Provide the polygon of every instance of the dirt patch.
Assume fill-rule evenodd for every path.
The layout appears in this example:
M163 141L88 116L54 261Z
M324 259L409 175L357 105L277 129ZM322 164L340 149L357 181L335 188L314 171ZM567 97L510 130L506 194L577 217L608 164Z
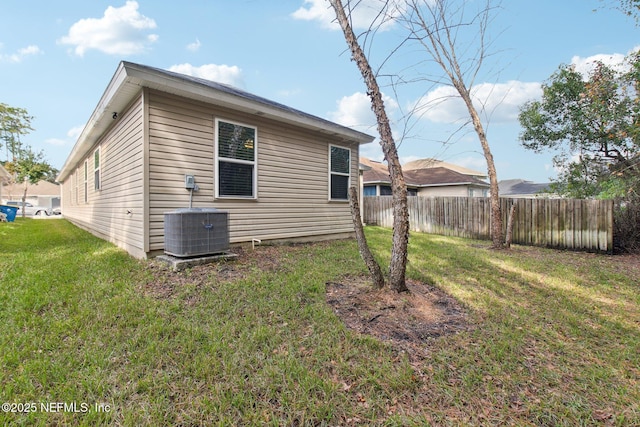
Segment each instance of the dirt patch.
M285 271L288 267L285 260L286 254L297 250L298 245L281 246L262 246L254 250L244 247L235 247L230 251L238 256L228 261L217 261L209 264L199 265L180 271L175 271L167 267L167 265L159 261L150 261L145 268L150 275L148 280L142 285L142 292L154 298L169 298L175 295L185 285L194 285L198 287L212 287L220 283L244 279L249 271L259 270L265 272L274 272Z
M387 289L377 290L372 288L370 280L365 277L349 277L339 282L327 282L327 302L348 328L363 334L371 335L383 341L393 343L395 347L407 352L411 359L420 359L426 355L429 342L438 337L468 329L469 325L466 311L459 302L439 289L428 284L407 280L409 292L400 294Z

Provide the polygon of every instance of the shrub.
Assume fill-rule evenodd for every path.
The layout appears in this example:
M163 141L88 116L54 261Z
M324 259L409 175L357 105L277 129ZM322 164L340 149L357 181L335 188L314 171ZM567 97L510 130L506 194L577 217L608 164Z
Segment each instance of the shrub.
M630 200L616 200L614 208L614 248L616 252L640 253L640 198L635 198Z

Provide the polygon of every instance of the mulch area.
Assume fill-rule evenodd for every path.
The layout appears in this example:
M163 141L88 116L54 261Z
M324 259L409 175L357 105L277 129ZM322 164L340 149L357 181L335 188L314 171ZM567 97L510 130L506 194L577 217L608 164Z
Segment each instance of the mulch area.
M373 288L368 277L348 277L338 282L328 282L326 296L327 302L348 328L363 334L371 335L385 342L391 343L395 348L407 353L408 357L414 361L425 357L429 341L441 336L469 329L468 314L459 302L439 289L428 284L407 280L408 293L397 293L388 289L377 290Z

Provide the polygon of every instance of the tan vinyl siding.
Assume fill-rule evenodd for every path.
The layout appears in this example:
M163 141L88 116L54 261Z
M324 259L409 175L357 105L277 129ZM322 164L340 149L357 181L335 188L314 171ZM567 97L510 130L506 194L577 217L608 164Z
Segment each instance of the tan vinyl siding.
M351 185L358 184L358 144L332 139L326 135L311 132L246 113L235 112L155 91L149 91L149 197L150 251L163 251L164 212L189 206L189 191L184 188L184 174L194 174L200 190L193 193L193 207L215 207L229 212L230 224L230 239L232 243L259 239L264 240L335 235L353 232L348 202L329 202L328 197L329 155L328 147L330 143L351 149ZM255 127L257 131L257 199L214 199L214 124L216 118Z
M125 112L120 112L117 120L114 124L88 153L86 158L82 160L74 175L67 178L63 184L63 194L69 194L65 187L70 184L79 183L77 201L63 200L62 212L67 219L79 226L126 249L135 256L144 257L145 251L143 238L145 225L144 208L143 114L142 96L138 96ZM100 190L95 190L94 177L94 151L100 145ZM84 204L84 163L86 159L89 168L87 175L88 202Z

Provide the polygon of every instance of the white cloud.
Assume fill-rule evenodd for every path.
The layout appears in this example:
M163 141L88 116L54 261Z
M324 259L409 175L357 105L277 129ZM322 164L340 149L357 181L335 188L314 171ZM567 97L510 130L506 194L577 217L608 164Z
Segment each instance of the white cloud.
M19 49L16 53L10 54L0 54L0 62L5 62L18 63L22 62L25 58L43 53L38 46L34 45L30 45L26 47ZM0 49L2 46L0 43Z
M596 62L600 62L619 71L624 71L623 67L627 66L624 61L626 54L614 53L612 54L598 54L583 58L577 55L572 57L571 63L579 73L586 77L594 70ZM627 53L627 55L639 50L640 46L636 46Z
M398 9L401 2L396 0L362 0L358 2L351 15L352 23L354 29L368 29L375 21L375 24L382 24L382 29L387 29L393 25L393 18L398 15ZM335 19L335 12L327 0L305 0L304 5L290 15L295 19L319 22L323 28L335 30L340 28ZM349 14L349 10L345 9L346 13Z
M197 37L196 40L196 41L187 45L187 49L190 51L194 52L198 51L201 46L201 43Z
M130 55L144 52L148 46L157 41L159 35L149 34L147 30L156 29L156 24L154 20L138 13L139 4L135 1L127 1L125 5L119 8L109 6L105 11L103 17L99 19L93 18L82 19L72 25L68 34L59 39L58 43L75 46L74 53L79 56L83 56L88 50L94 49L111 55Z
M67 136L73 139L73 140L77 140L77 139L80 135L84 129L84 125L80 125L82 126L77 126L72 128L67 132Z
M210 64L206 64L198 67L187 63L170 66L169 71L175 72L230 85L243 87L242 72L240 68L236 66Z
M353 128L367 133L375 132L377 124L376 118L371 108L371 101L368 95L360 92L357 92L352 95L343 97L337 102L338 106L338 110L328 113L329 119L339 124ZM398 105L393 98L383 95L386 112L392 122L393 120L393 113L398 110Z
M82 124L81 126L77 126L72 128L68 130L66 134L69 139L51 138L45 140L45 143L50 145L57 146L61 146L70 145L77 140L84 128Z
M329 113L329 119L344 126L357 127L371 127L375 122L375 118L371 110L369 97L361 92L357 92L352 95L342 97L337 103L338 110Z
M595 64L597 62L601 62L608 66L617 66L623 63L625 55L621 54L598 54L583 58L578 56L572 57L571 64L576 68L574 69L586 77L590 72L594 70Z
M502 122L509 122L517 120L519 109L526 101L540 97L542 93L540 82L524 82L512 80L505 83L483 83L475 86L471 89L471 93L474 105L484 118L488 118L491 123ZM461 123L469 120L468 110L458 93L452 86L439 86L414 103L420 117L438 123Z

